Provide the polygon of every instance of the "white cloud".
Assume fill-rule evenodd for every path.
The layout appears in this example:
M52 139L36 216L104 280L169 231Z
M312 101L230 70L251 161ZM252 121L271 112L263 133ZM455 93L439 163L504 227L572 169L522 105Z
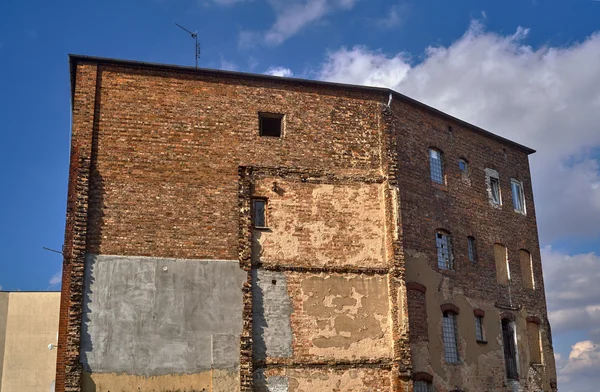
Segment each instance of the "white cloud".
M593 253L573 255L574 256L552 250L549 246L542 249L542 256L544 271L544 275L550 319L554 334L571 330L587 330L600 328L600 284L600 256Z
M266 32L242 31L239 36L239 48L246 48L251 47L259 43L263 43L269 45L279 45L308 26L320 20L327 15L336 11L352 9L358 0L269 0L269 3L274 10L276 15L276 19L274 23Z
M501 35L485 31L481 24L474 22L463 37L447 47L431 47L426 50L424 61L413 66L403 53L389 54L363 47L345 48L329 53L317 76L322 79L341 82L389 87L472 123L538 150L531 158L538 222L542 243L548 243L564 236L585 236L596 237L600 234L600 178L598 162L591 153L591 148L600 146L600 133L597 129L600 122L600 70L600 34L592 35L583 42L566 47L546 47L535 49L523 43L529 30L520 28L512 35Z
M397 4L390 7L387 12L385 17L380 19L376 20L376 25L380 27L387 28L394 28L400 26L402 22L402 15L405 8L402 4Z
M289 77L293 76L293 72L288 68L282 67L270 67L265 73L265 74L274 76L285 77Z
M598 383L600 382L600 374L597 369L600 369L600 345L590 340L578 342L572 346L571 351L567 360L563 360L558 367L559 385L561 391L575 392L596 392Z
M240 69L239 68L236 63L229 61L222 57L221 57L219 69L224 70L236 71Z
M58 272L52 276L49 281L49 285L52 286L50 287L60 285L62 281L62 276L61 272Z
M1 291L3 286L1 285L0 285L0 289Z

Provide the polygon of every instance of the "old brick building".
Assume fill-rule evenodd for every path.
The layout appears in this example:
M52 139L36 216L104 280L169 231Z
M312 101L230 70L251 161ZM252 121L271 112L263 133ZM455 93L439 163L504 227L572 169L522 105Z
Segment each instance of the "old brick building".
M73 123L56 391L442 391L555 391L555 367L545 299L528 157L534 151L457 119L388 89L365 87L71 55Z

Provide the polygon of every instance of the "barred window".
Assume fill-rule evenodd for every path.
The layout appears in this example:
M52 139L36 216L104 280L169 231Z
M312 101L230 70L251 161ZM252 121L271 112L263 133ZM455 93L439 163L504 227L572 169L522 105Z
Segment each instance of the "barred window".
M422 381L415 381L414 384L414 392L432 392L432 386L430 382L420 380Z
M438 264L438 268L443 269L449 270L453 269L453 259L451 247L451 239L449 234L439 230L436 234L436 241Z
M475 316L475 326L476 336L476 340L481 342L485 341L484 337L483 328L483 317L481 316Z
M458 343L456 320L456 314L452 312L448 311L443 313L443 330L444 356L446 363L455 363L459 361L458 348Z
M469 235L468 240L468 257L470 261L474 263L477 261L476 256L475 238Z
M444 183L442 153L441 151L434 149L429 149L430 157L430 170L432 182L433 181L437 183L442 184Z

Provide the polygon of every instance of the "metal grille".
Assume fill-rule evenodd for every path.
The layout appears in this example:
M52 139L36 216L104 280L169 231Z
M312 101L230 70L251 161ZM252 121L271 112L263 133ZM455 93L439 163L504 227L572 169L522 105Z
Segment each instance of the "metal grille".
M452 252L451 253L450 235L440 232L436 233L436 241L438 260L438 268L448 270L453 269Z
M504 318L502 321L503 347L504 351L506 374L508 379L514 380L518 379L517 363L515 341L514 330L512 325L510 321Z
M431 392L431 383L430 383L426 381L415 381L414 384L414 392Z
M483 318L480 316L476 316L475 318L476 336L476 340L480 341L484 341L483 326L483 322L482 324Z
M265 207L266 203L265 200L254 200L254 226L257 227L266 227Z
M475 242L475 238L473 237L468 237L468 257L471 262L476 262Z
M442 154L438 151L430 148L430 163L431 179L435 182L440 184L444 183L443 175L443 171Z
M499 179L497 178L491 177L490 179L491 193L493 203L497 204L501 204L500 194L500 190Z
M517 211L524 212L524 205L522 187L520 182L513 180L512 179L511 184L512 196L514 208Z
M445 312L443 315L443 331L444 353L445 361L449 363L455 363L459 361L457 341L456 315L451 312Z

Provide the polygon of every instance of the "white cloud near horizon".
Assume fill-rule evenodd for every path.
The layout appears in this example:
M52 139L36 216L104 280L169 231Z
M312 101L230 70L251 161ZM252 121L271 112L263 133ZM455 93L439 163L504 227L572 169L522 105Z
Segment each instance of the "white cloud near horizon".
M49 284L51 287L56 286L61 284L62 280L62 273L59 271L50 278L49 283Z
M568 358L564 359L557 357L557 371L559 378L559 390L566 392L597 392L600 381L600 372L597 371L600 369L600 344L594 342L590 340L586 340L575 343L571 348Z
M467 32L459 39L447 47L428 47L421 63L413 64L405 53L388 54L361 46L340 49L329 53L316 75L318 79L347 83L388 87L498 134L537 149L537 153L531 156L531 166L541 242L544 246L559 238L582 236L593 238L600 236L600 166L592 149L600 147L600 88L600 34L592 35L583 42L564 47L545 47L534 49L524 43L529 32L521 27L514 34L502 35L486 31L480 23L474 21Z
M276 46L281 44L291 37L304 29L308 26L317 22L333 12L349 10L353 8L355 4L358 0L269 0L268 2L274 11L276 16L275 21L271 27L266 31L262 32L250 31L241 31L239 37L239 44L240 48L247 48L259 44L264 44L272 46Z
M289 77L293 76L293 72L288 68L284 67L270 67L265 73L265 74L273 76L285 77Z

